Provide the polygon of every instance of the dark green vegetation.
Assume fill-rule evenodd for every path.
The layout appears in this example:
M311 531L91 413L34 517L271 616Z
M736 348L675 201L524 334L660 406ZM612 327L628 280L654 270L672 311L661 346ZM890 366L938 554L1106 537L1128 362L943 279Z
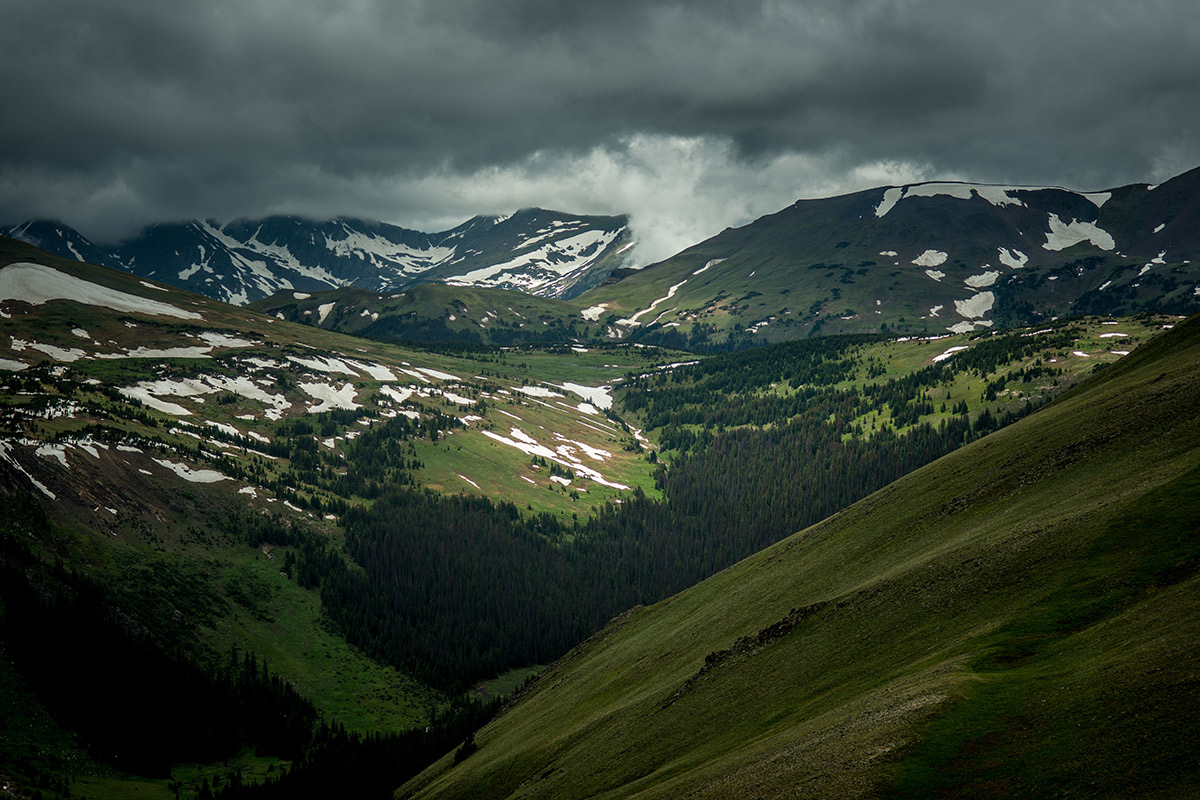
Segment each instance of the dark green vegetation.
M881 359L894 357L875 337L826 339L784 344L631 379L622 392L622 408L642 418L673 458L656 473L661 500L637 493L585 520L523 514L516 506L478 497L446 497L430 492L386 489L371 507L345 512L346 550L360 570L328 550L304 550L298 555L301 581L319 587L326 607L352 642L436 686L454 690L509 669L554 658L624 609L664 598L841 509L912 470L1025 415L1057 393L1070 377L1063 369L1043 364L1043 354L1074 346L1088 332L1085 326L1070 323L1033 337L1019 332L982 338L946 360L890 378ZM975 382L970 407L959 384Z
M567 302L542 300L518 293L419 285L393 295L346 291L297 297L288 290L259 302L255 308L293 320L390 341L433 339L499 344L630 341L701 352L738 350L769 343L836 334L934 335L1027 325L1083 315L1154 313L1189 314L1200 308L1200 243L1192 223L1200 206L1200 168L1153 187L1141 184L1084 194L1063 189L940 183L878 188L839 197L806 200L695 245L642 270L616 269L606 282ZM320 310L335 301L332 313Z
M378 294L355 288L316 293L297 300L295 292L285 291L251 304L250 308L272 316L382 341L432 343L461 343L501 347L530 344L561 344L602 339L603 327L582 318L575 307L565 302L502 289L450 286L439 283L421 283L395 294ZM322 321L318 309L327 303L337 303Z
M964 797L1193 797L1200 789L1200 767L1191 740L1200 698L1195 668L1200 651L1200 318L1192 318L1038 412L961 449L663 602L624 614L552 667L510 710L475 734L476 752L458 763L449 756L400 791L403 797Z
M1086 195L1054 188L991 187L949 183L873 189L840 197L805 200L739 228L730 229L615 283L589 292L575 300L581 307L605 305L598 320L634 340L678 347L719 349L836 333L938 334L955 326L1024 325L1084 314L1191 313L1197 310L1200 248L1194 225L1200 188L1200 170L1193 170L1155 187L1138 184ZM621 323L642 312L635 324Z
M53 758L6 750L1 763L27 787L41 782L57 793L76 774L75 794L129 791L237 794L266 779L272 792L335 791L377 796L452 747L465 765L479 758L466 734L492 710L451 701L459 692L511 669L550 662L628 608L659 601L852 503L909 471L1024 416L1092 372L1163 328L1162 318L1072 321L1041 330L893 342L876 336L814 339L706 358L642 347L471 348L453 343L404 348L281 322L78 264L42 261L80 279L203 314L195 323L69 301L4 304L3 374L3 493L11 505L37 512L11 514L4 563L12 572L0 651L13 735ZM819 598L800 605L746 640L721 643L687 689L826 609ZM114 689L102 697L78 675L78 648L112 651L97 681ZM129 725L118 755L96 742L107 719L120 711ZM611 385L617 402L607 414L584 402L599 385ZM69 632L52 647L38 643L47 625ZM147 742L147 730L187 731ZM17 247L8 260L42 258ZM203 704L173 693L192 686Z

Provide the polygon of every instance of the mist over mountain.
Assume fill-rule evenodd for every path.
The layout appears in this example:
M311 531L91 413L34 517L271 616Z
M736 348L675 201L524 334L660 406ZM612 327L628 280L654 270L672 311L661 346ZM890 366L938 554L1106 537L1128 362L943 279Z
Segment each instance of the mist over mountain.
M1157 185L1139 184L1086 193L1055 187L1029 187L940 182L878 188L832 198L804 200L743 227L725 231L674 256L581 297L590 317L607 326L610 336L679 345L713 342L740 345L831 333L890 332L931 334L1030 324L1065 316L1157 310L1187 313L1200 307L1200 168Z

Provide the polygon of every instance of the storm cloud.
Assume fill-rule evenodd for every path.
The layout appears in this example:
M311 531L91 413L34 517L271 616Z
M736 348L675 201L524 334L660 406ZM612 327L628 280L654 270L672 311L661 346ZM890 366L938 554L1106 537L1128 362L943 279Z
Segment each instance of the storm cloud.
M959 0L858 0L731 2L556 2L552 0L471 0L148 3L135 0L0 1L0 87L6 108L0 136L0 222L56 217L101 240L118 238L151 221L196 217L223 219L279 213L363 216L423 230L446 229L475 214L539 206L580 213L631 213L644 263L803 198L928 178L1061 185L1088 190L1166 178L1200 164L1200 10L1189 0L1073 0L964 3Z

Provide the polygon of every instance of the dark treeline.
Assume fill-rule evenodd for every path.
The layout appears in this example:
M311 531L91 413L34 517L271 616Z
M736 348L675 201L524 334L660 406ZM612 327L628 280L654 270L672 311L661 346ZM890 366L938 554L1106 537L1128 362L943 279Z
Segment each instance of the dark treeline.
M923 422L901 437L887 429L868 439L850 438L847 420L830 422L820 402L805 415L768 429L741 428L724 433L679 459L658 478L666 500L653 500L638 493L581 524L546 515L524 517L514 506L476 497L446 497L427 490L395 489L382 494L371 509L350 509L343 518L352 566L329 546L312 541L303 548L295 568L300 581L320 588L324 606L351 642L443 689L454 690L511 668L554 659L624 609L665 598L782 538L820 520L911 471L1012 420L1012 415L957 416L935 426Z
M1069 347L1074 339L1071 326L1061 326L1037 337L1014 333L979 338L948 360L926 366L908 375L872 382L886 372L877 358L861 359L861 347L880 338L876 336L850 336L796 341L735 354L719 355L683 369L641 376L630 381L621 399L624 410L641 415L647 429L659 429L664 450L688 450L697 440L701 447L712 441L707 430L742 425L763 426L777 424L814 411L814 404L820 404L825 414L848 420L874 411L891 413L895 427L905 427L933 410L923 392L951 381L956 374L969 373L982 378L1013 361L1051 347ZM854 379L867 380L860 389L834 390L833 385ZM787 382L791 391L775 392L772 387Z
M0 527L0 641L26 684L58 721L75 732L92 757L130 774L167 778L173 765L185 762L210 764L226 760L245 747L292 762L261 785L243 782L237 770L223 776L223 782L191 787L203 798L338 797L387 798L399 784L453 749L468 755L473 731L497 713L500 701L484 704L457 697L422 729L399 733L355 733L323 718L311 703L253 654L233 648L216 662L196 651L191 635L177 623L162 624L151 618L161 611L145 607L92 576L41 559L29 548L32 542L52 540L51 524L37 501L24 492L2 496L3 523ZM265 543L324 553L319 534L272 516L233 513L213 529L231 541L258 547ZM71 796L65 782L46 781L64 768L51 757L17 765L20 777L31 785L59 786L59 792Z
M456 749L456 758L466 758L473 750L473 731L488 721L499 708L499 700L486 705L459 701L435 717L427 728L394 734L346 732L341 726L321 726L314 743L299 760L262 783L244 783L236 773L229 776L223 786L211 795L218 800L272 800L276 797L297 800L339 798L389 800L396 788L442 756Z
M206 669L188 657L180 646L161 641L115 603L109 590L95 579L57 564L47 566L33 556L22 541L7 533L0 533L0 597L4 611L0 634L23 677L53 713L76 732L96 756L130 773L164 777L172 764L183 760L201 762L225 759L247 744L284 758L298 758L310 742L318 715L313 706L251 654L231 653L225 669ZM34 525L46 526L45 518L27 508Z
M934 411L929 392L964 371L983 376L1042 347L1071 343L1069 330L1034 337L1007 335L980 338L950 359L901 378L868 382L863 390L833 390L832 385L854 378L870 380L885 374L882 362L861 357L861 347L876 337L844 337L794 342L730 356L717 356L685 369L637 378L622 400L660 431L663 446L680 454L656 477L665 501L636 494L581 523L546 515L525 516L514 506L476 497L448 497L395 482L378 488L372 508L348 508L343 516L350 564L332 546L315 541L304 544L289 570L306 585L320 588L324 606L351 642L441 688L454 691L508 669L553 659L627 607L658 601L847 506L913 470L1033 410L1028 401L1000 414L986 410L972 417L960 402L936 426L918 418ZM363 444L384 473L404 472L406 446L382 433ZM894 422L911 426L901 435L889 424L864 437L860 420L871 409L890 410ZM795 388L779 393L772 386L785 381ZM1004 382L997 378L986 390L993 395Z

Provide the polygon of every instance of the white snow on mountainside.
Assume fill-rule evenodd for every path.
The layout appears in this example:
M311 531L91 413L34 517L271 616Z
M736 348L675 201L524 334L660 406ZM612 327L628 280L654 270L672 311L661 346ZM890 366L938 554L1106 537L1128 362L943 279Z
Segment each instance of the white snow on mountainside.
M526 209L504 217L477 217L447 232L423 233L383 223L345 218L319 221L284 216L219 223L212 220L157 224L105 251L62 223L29 221L3 232L65 257L110 266L198 292L231 304L243 305L287 289L310 292L353 286L376 292L395 292L418 281L442 281L457 285L513 289L548 297L571 297L602 281L612 269L624 265L623 248L632 241L625 217L581 217L537 209Z
M1026 206L1025 201L1013 194L1053 190L1065 192L1085 198L1099 208L1111 197L1111 193L1107 192L1080 193L1058 187L1016 186L1007 186L950 182L930 182L897 187L886 188L882 199L875 209L875 217L882 218L902 200L913 197L925 197L946 196L958 199L968 200L976 195L995 206L1013 205Z

